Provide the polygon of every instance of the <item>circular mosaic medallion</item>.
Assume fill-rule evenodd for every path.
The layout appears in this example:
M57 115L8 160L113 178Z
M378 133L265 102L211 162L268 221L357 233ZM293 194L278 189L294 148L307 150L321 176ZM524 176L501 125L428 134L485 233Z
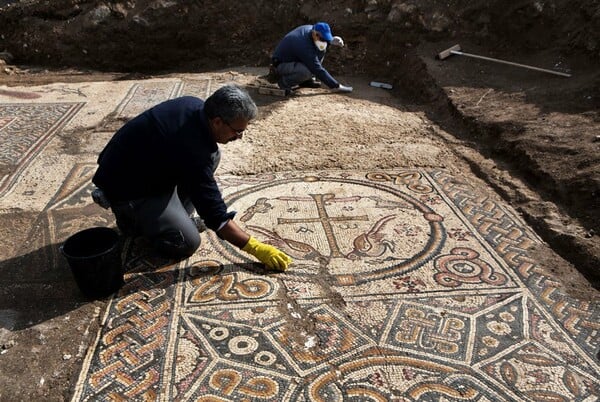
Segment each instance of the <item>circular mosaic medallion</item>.
M236 219L245 230L262 241L274 245L294 258L294 270L296 274L314 274L317 269L326 268L340 285L349 285L400 274L413 270L430 260L441 247L444 237L443 218L424 203L399 190L379 183L348 178L304 177L276 180L254 186L229 195L226 200L231 209L238 211Z

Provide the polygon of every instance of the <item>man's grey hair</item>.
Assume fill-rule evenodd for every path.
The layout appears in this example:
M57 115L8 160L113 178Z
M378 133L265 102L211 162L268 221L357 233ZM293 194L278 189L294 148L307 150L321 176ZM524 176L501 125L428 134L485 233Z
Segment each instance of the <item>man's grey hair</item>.
M240 118L249 121L255 118L258 113L258 108L250 96L247 91L234 84L229 84L220 88L207 98L204 105L204 111L209 119L219 117L229 124L234 120Z

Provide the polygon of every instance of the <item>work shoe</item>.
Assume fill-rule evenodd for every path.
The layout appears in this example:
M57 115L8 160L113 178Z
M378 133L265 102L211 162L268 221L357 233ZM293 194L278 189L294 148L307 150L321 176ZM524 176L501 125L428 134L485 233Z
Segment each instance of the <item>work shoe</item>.
M92 191L92 198L94 202L103 208L106 209L110 208L110 202L106 197L104 193L101 189L97 188Z
M279 79L279 75L277 72L277 70L273 64L272 63L269 67L269 72L267 76L266 77L267 81L271 83L277 83Z
M290 88L286 88L279 85L279 90L283 92L283 96L287 97L293 95L294 93L294 89Z
M321 87L321 83L315 79L313 78L308 80L307 80L300 83L299 86L299 87L304 88L319 88Z

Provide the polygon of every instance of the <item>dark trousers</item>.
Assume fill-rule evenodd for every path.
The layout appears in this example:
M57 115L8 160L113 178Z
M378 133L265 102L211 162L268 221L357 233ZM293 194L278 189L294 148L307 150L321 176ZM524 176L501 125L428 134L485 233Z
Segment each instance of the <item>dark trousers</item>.
M313 76L309 69L302 63L298 62L288 62L286 63L280 63L276 68L279 78L278 84L280 88L285 89L290 89L295 86L305 81L310 80Z
M127 236L141 236L147 238L156 250L169 256L182 257L190 257L200 245L200 236L196 225L190 216L194 211L194 206L189 198L175 187L172 192L147 197L113 204L111 208L116 218L118 228ZM212 155L212 170L215 171L220 161L221 154L219 150Z

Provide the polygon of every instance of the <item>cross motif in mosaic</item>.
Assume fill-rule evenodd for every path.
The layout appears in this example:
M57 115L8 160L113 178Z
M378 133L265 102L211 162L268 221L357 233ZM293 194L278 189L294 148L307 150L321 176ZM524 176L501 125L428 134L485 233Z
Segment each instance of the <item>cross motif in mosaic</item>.
M359 172L281 173L247 177L222 176L218 179L228 205L239 212L237 220L250 233L288 252L295 260L289 272L267 273L253 259L218 239L212 232L203 232L201 248L190 259L177 263L158 260L134 242L128 244L124 255L128 271L126 285L112 301L103 326L85 361L74 400L121 398L159 400L293 400L320 401L357 399L418 401L443 400L588 401L600 396L599 366L595 358L597 337L590 322L598 313L598 305L582 302L551 288L540 289L544 281L538 272L528 250L539 241L511 210L443 171L404 170L395 172ZM578 319L556 320L553 315L559 303L565 317Z

